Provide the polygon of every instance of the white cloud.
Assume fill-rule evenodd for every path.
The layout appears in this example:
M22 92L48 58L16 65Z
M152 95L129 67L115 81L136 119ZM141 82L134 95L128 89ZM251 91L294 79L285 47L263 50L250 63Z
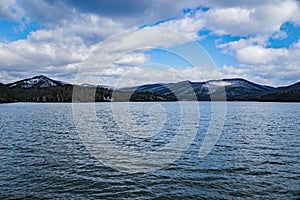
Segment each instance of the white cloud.
M96 0L92 0L85 2L80 2L69 0L57 0L53 1L43 0L4 0L0 2L0 19L12 19L18 21L22 21L22 19L26 18L32 21L38 21L43 24L44 27L52 28L57 25L59 25L76 17L77 13L85 13L92 14L106 18L109 18L116 22L124 24L128 28L134 26L154 23L159 20L177 16L183 8L193 8L200 5L199 4L198 0L182 1L165 0L159 2L155 0L139 1L134 0L118 1Z
M124 65L129 66L127 65L131 66L130 65L136 66L134 65L140 65L146 63L148 60L149 62L149 56L148 58L145 54L141 53L132 53L130 54L126 54L122 56L115 61L116 64L120 65Z
M78 14L72 20L66 21L61 25L55 27L51 29L46 29L33 32L29 35L29 39L36 40L42 40L46 41L55 39L60 41L69 39L67 38L76 36L85 41L86 42L97 42L102 40L112 35L120 32L124 30L123 25L112 20L108 18L100 17L96 15L90 14Z
M105 16L111 18L115 21L128 25L128 27L152 24L158 21L179 15L180 11L185 8L194 8L199 6L199 0L179 1L169 0L159 1L155 0L139 1L134 0L118 1L96 0L89 5L81 6L83 5L78 3L74 3L70 6L74 6L74 8L84 12L90 12L101 16Z
M74 76L79 67L83 65L86 58L90 58L90 66L86 66L90 75L100 70L104 70L105 76L115 78L123 73L130 73L127 78L128 84L135 84L147 81L158 81L164 79L168 81L178 81L180 73L187 74L190 80L199 80L199 76L184 68L177 68L160 71L156 69L145 69L139 66L148 62L149 58L143 54L143 50L159 47L165 48L191 41L178 33L186 35L192 39L201 40L197 32L203 30L209 30L213 33L219 35L226 34L242 36L246 39L217 45L224 53L234 56L238 64L235 68L231 66L224 66L220 71L225 77L238 76L261 82L280 83L276 78L287 79L294 81L300 76L299 71L300 42L296 43L290 47L276 49L267 46L269 38L280 39L287 35L279 29L284 22L291 22L295 24L300 24L300 13L299 2L290 0L282 1L239 1L235 0L221 1L175 1L168 0L160 2L148 1L130 1L123 2L127 9L117 8L112 1L97 1L102 7L89 5L88 8L82 8L74 2L68 1L12 0L0 1L0 19L8 19L17 21L21 23L29 23L36 20L42 24L40 30L30 33L26 39L0 43L0 77L1 81L7 82L13 79L24 78L39 73L64 79ZM171 34L170 30L159 31L149 28L140 29L128 35L124 34L110 38L111 35L135 28L140 25L151 24L170 17L175 17L156 26L174 30L179 34ZM209 11L195 10L190 13L180 15L180 9L188 7L195 7L201 4L209 6ZM202 70L207 79L217 77L217 72ZM109 70L104 63L117 59ZM95 57L89 57L94 50L97 50ZM111 40L109 44L102 42L107 38Z
M273 63L277 62L280 58L285 57L286 57L288 53L287 49L281 49L265 48L261 46L255 45L257 46L251 45L253 46L247 46L237 50L236 54L235 56L238 62L248 64L264 64Z
M99 76L108 76L114 79L123 75L115 72L120 72L125 73L129 70L136 70L141 68L134 68L146 63L150 60L143 52L154 48L163 49L176 45L185 43L192 40L177 32L166 29L147 27L149 28L138 29L121 33L122 34L115 35L100 43L96 46L91 54L86 61L82 63L80 70L77 75L76 82L81 83L87 81L85 77L88 76L90 82L96 84ZM148 72L144 70L140 76L143 76L145 80L149 80L150 76L145 78L146 74L150 74L151 69L147 67ZM139 75L134 78L139 81ZM129 80L124 83L134 82ZM163 77L167 79L168 75ZM113 81L105 79L107 81L113 82Z
M207 11L209 12L203 14L207 25L207 28L212 30L218 34L228 34L242 36L247 36L253 34L271 34L274 32L280 32L280 27L284 22L291 21L298 24L300 23L300 8L298 3L294 1L287 0L278 2L274 1L264 2L258 4L254 6L249 5L245 6L221 7L213 8Z
M173 67L163 66L159 64L146 64L133 67L116 67L116 66L109 68L105 71L100 78L99 84L107 84L117 88L131 86L135 86L144 84L159 83L166 83L184 81L188 80L193 81L203 81L213 79L220 79L220 74L217 69L211 70L207 69L205 66L189 67ZM98 80L99 76L94 78Z
M24 14L24 10L20 7L17 5L17 1L15 0L6 0L4 1L0 1L0 19L18 20L21 20L21 16L25 15Z
M34 37L32 39L24 40L20 40L8 43L4 43L0 44L0 69L14 70L18 70L22 71L42 69L44 67L53 66L60 67L67 64L72 63L80 62L84 57L84 53L79 50L86 48L86 47L80 38L74 37L69 37L64 40L60 40L52 39L51 41L47 40L48 41L39 40Z
M253 15L254 11L253 9L245 9L237 7L235 8L228 8L216 9L212 9L203 14L204 19L205 17L206 25L207 27L212 30L216 33L221 35L223 34L244 35L248 35L250 29L250 33L251 35L252 31L257 31L257 30L249 27L251 21L250 16Z
M175 20L171 20L161 23L155 27L165 28L173 30L178 31L186 36L196 40L200 40L202 38L196 33L204 27L204 22L199 15L197 16L190 17L188 16L184 16L183 18Z
M274 85L285 85L293 83L299 81L300 73L300 40L292 45L288 48L272 48L260 45L247 44L247 41L242 40L223 45L223 48L228 48L225 52L230 52L236 59L238 61L239 65L235 67L229 66L223 66L220 71L224 77L242 77L260 83Z
M84 68L86 74L104 73L108 76L113 76L121 72L120 68L115 68L107 70L107 64L114 61L116 65L122 65L128 67L134 66L146 63L150 59L142 52L153 48L160 47L165 48L184 43L190 39L178 33L166 29L150 28L138 29L132 32L125 32L110 38L106 41L90 45L85 38L92 34L99 38L104 38L116 31L122 30L122 26L108 19L101 19L96 15L79 15L79 19L74 19L73 23L47 30L39 30L31 33L26 39L5 43L0 43L0 70L15 75L15 80L38 74L44 74L53 77L67 77L70 81L71 73L73 78L75 74L80 67ZM10 77L2 75L1 80L5 82L11 81ZM87 57L89 62L85 63Z
M123 30L122 25L109 19L90 14L79 14L78 16L67 23L48 30L44 29L33 32L30 33L26 39L9 42L4 42L0 43L0 70L17 75L15 79L23 78L40 73L51 76L61 75L68 76L71 72L73 77L80 64L87 58L94 49L94 44L90 41L100 41L109 36ZM1 80L5 82L12 80L6 76L1 76ZM17 73L15 72L31 72L29 73Z
M209 5L213 4L214 6L209 8L207 12L200 9L192 11L193 13L187 13L175 18L158 24L157 27L162 27L178 31L194 39L200 40L202 39L197 33L201 30L209 30L218 35L222 35L229 34L233 36L250 36L257 39L259 38L265 42L271 37L276 38L282 38L286 37L285 33L279 30L282 24L289 21L295 24L300 24L300 6L296 1L290 0L284 1L272 1L246 2L242 2L228 1L228 3L220 2L211 3L206 1L200 2L204 5Z
M284 31L278 31L280 32L275 32L272 36L273 39L280 40L288 37L287 33Z

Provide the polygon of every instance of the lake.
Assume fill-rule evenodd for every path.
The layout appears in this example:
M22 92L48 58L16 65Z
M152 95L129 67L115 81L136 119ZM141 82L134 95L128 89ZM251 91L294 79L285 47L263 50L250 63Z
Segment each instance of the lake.
M292 103L228 102L224 104L216 102L225 106L226 110L221 130L216 142L206 156L199 157L199 151L204 143L210 125L215 122L211 102L161 102L145 103L112 103L78 104L81 109L76 113L71 103L24 103L0 104L0 199L34 198L131 199L201 199L205 198L222 199L300 199L300 104ZM176 134L182 129L186 137L179 137L175 148L167 148L160 153L160 149L176 140ZM94 109L93 117L84 112L89 108ZM111 148L120 148L119 151L110 152ZM182 105L188 111L184 114L181 109ZM146 152L157 152L160 154L150 154ZM97 129L102 135L97 135ZM194 108L197 103L199 109ZM194 115L199 112L199 116Z

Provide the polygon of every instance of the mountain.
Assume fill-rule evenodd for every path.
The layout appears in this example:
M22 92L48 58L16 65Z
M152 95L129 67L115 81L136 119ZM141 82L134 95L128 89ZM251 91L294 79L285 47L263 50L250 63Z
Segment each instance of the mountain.
M11 88L43 88L59 86L62 86L66 83L62 83L64 82L54 80L42 75L38 76L36 76L32 78L25 79L8 84L7 86Z
M7 84L8 85L0 84L0 102L17 102L21 101L28 102L70 102L74 101L78 102L103 101L186 101L192 101L196 100L201 101L219 100L238 101L287 101L300 102L300 82L287 86L278 88L257 84L240 78L232 79L213 80L202 82L183 81L175 83L161 83L149 84L133 87L115 89L105 85L93 85L89 84L75 85L65 83L61 81L54 80L45 76L41 75ZM78 93L75 99L73 95L74 87ZM226 95L226 99L223 99L224 95Z
M278 86L277 91L293 91L300 90L300 82L298 82L297 83L287 86L283 87L279 87Z
M80 85L81 87L94 88L103 88L111 90L115 89L114 88L110 86L104 85L96 85L85 83L84 83Z
M94 101L98 102L107 101L169 101L171 100L163 95L154 94L147 92L118 92L120 91L113 92L113 88L108 86L102 85L93 85L89 84L75 85L67 84L61 81L54 80L45 76L41 75L7 84L8 85L0 84L0 103L9 102L73 102L71 101L80 102L89 102ZM74 88L76 88L77 95L73 95Z
M13 95L11 90L5 85L1 83L0 84L0 103L13 102L14 100L14 95Z
M300 82L299 82L292 85L284 87L279 87L272 93L271 93L264 95L261 96L260 101L273 101L292 102L300 102Z
M214 80L203 82L197 82L185 81L176 83L158 84L149 84L136 87L126 88L122 88L119 90L124 91L151 92L154 93L167 96L181 100L194 100L196 95L197 100L210 100L210 96L212 95L215 97L221 97L224 93L225 88L226 96L227 100L258 100L261 95L271 93L277 89L269 86L260 85L243 79L223 79L221 80Z

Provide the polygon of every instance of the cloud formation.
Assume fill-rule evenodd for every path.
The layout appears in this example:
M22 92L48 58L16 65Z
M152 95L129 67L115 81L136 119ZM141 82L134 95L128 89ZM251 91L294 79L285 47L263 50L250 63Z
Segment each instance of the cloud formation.
M258 3L255 5L249 2L250 5L235 6L229 7L227 6L214 8L209 10L204 16L207 26L207 28L218 34L226 34L242 36L246 36L254 34L258 35L265 34L271 34L275 32L279 32L281 26L284 22L291 21L297 24L300 24L300 9L299 4L295 1L291 1L267 1Z
M222 48L226 48L226 52L230 52L236 59L240 65L233 67L223 66L222 71L225 76L240 76L246 78L266 84L275 85L283 85L287 83L293 83L299 81L300 69L299 65L300 61L299 54L300 56L300 38L298 41L287 48L272 48L259 45L250 44L243 40L238 41L229 43L222 45Z
M103 46L104 50L101 55L102 60L116 60L111 69L105 71L104 81L113 81L123 76L122 73L127 74L126 84L136 84L156 81L163 82L184 80L179 74L186 74L190 80L201 80L185 66L170 67L161 69L142 66L152 61L150 57L145 54L146 49L125 53L130 48L149 47L149 49L159 47L169 48L185 43L186 41L167 34L158 33L154 39L148 40L149 34L146 27L158 27L177 31L192 39L200 41L206 38L216 38L215 44L220 53L235 58L235 65L225 63L215 71L206 71L206 77L214 78L218 72L225 78L234 77L242 77L260 83L275 85L283 85L298 81L300 76L300 48L299 35L294 38L296 42L280 47L274 47L270 44L270 40L282 40L289 37L288 33L282 30L282 26L287 22L296 27L300 27L300 8L299 1L293 0L277 0L273 1L263 0L246 1L232 0L224 1L220 0L214 1L204 0L200 2L195 0L189 1L176 1L168 0L159 2L154 0L129 1L110 0L93 0L86 2L71 0L8 0L0 2L0 21L17 23L16 29L23 27L30 27L32 23L38 23L39 29L31 32L25 37L17 40L0 42L0 82L10 82L18 79L41 74L72 82L79 68L95 49L113 35L130 30L139 30L125 41L120 40L107 46ZM222 36L227 36L232 39L223 41Z

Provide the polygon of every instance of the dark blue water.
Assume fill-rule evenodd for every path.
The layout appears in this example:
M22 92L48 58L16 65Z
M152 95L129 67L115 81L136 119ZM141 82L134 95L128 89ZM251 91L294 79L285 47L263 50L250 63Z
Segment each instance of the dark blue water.
M200 106L201 115L198 131L190 147L173 163L161 169L147 173L129 174L106 166L92 156L83 143L75 127L72 112L72 104L62 104L58 103L50 104L21 103L0 105L0 199L33 198L49 199L56 198L111 199L201 199L205 198L222 199L300 199L300 104L282 103L229 102L225 105L227 110L222 133L218 141L209 154L205 158L201 159L197 156L210 122L210 102L202 102ZM160 105L165 109L168 127L173 124L175 132L178 124L178 103L133 103L136 120L141 127L148 124L149 116L145 114L145 109L153 106ZM175 136L161 130L162 137L156 136L162 144L155 143L152 147L150 138L135 138L131 140L123 141L133 136L123 137L122 142L128 146L132 140L136 143L132 147L142 151L143 147L154 150L164 145ZM104 111L110 107L110 103L96 103L96 110L98 119L106 124L105 129L112 140L117 128L109 123L109 112ZM140 131L135 127L134 132Z

